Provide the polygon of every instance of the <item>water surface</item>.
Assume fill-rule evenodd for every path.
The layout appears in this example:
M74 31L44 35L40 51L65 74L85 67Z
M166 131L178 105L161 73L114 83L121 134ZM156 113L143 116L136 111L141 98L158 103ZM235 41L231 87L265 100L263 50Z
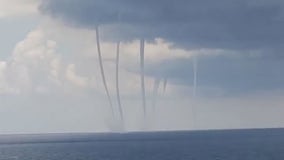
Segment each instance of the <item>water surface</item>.
M175 132L143 133L115 134L66 134L44 135L27 135L5 136L0 136L0 160L10 160L14 159L25 160L284 160L284 129L264 129L262 130L242 130L218 131Z

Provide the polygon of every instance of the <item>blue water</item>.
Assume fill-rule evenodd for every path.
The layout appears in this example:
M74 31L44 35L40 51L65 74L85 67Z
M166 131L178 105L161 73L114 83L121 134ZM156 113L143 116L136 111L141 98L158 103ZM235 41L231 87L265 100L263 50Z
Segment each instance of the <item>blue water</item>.
M0 137L0 160L11 160L15 159L22 160L284 160L284 129L266 129L264 130L243 130L221 131L176 132L152 133L113 134L99 134L65 135L47 135L27 136L15 138Z

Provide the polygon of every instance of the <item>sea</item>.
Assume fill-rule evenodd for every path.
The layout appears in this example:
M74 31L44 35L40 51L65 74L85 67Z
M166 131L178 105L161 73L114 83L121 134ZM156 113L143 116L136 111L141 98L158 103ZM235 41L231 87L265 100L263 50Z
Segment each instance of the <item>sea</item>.
M93 133L59 134L45 134L23 135L4 135L0 136L0 160L284 160L284 129L251 129L247 130L222 130L200 131L154 132L118 133Z

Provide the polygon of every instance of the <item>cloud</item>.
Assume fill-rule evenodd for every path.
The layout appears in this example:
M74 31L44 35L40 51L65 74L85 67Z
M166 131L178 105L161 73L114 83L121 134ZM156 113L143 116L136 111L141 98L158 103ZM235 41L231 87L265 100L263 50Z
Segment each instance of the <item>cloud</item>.
M59 69L54 65L55 61L59 61L59 57L55 54L56 46L56 42L49 40L45 40L45 36L43 31L39 30L35 30L30 32L25 39L17 44L10 59L7 60L6 74L6 78L9 82L9 86L14 89L17 93L24 92L30 92L38 88L42 91L48 83L53 83L53 80L59 79L55 73Z
M60 88L65 77L60 76L64 73L64 66L61 62L60 56L56 52L57 45L55 41L47 39L44 31L40 29L35 29L28 34L25 39L20 42L16 45L12 54L7 60L1 62L0 73L1 89L1 93L6 94L17 94L34 93L32 92L41 93L58 91L57 88Z
M283 68L281 58L275 59L275 57L265 52L265 58L259 51L244 51L242 55L238 50L218 49L191 49L189 50L176 47L174 43L160 38L158 38L146 43L145 53L146 73L149 78L147 82L147 92L151 94L153 82L152 78L159 77L167 77L172 86L169 92L175 92L180 95L186 90L186 95L192 95L192 90L193 80L192 57L198 55L199 66L198 75L198 95L203 96L215 96L238 95L261 90L266 90L283 89L283 71L279 68ZM68 46L73 48L68 49L68 53L63 53L66 59L70 59L66 56L76 55L71 63L76 65L76 74L83 78L87 78L91 86L103 93L103 89L101 86L101 79L98 68L97 59L97 51L95 43L95 33L91 30L74 28L62 25L62 29L57 30L53 35L65 37L61 40L60 47ZM139 95L140 91L139 80L139 40L123 42L121 45L121 82L120 84L124 95ZM114 77L115 66L114 64L115 56L115 43L103 41L102 46L103 58L105 63L106 75L111 92L115 94ZM63 44L66 43L73 45Z
M66 73L66 77L70 82L76 84L74 85L80 86L84 88L88 86L88 79L86 77L82 77L76 74L76 69L74 64L71 64L67 66Z
M201 0L181 0L177 1L165 0L161 1L139 0L63 0L59 1L55 0L44 0L40 7L42 12L64 21L70 25L87 28L92 28L98 25L104 26L111 30L107 32L112 34L114 39L121 38L131 38L129 39L144 37L149 39L160 38L164 39L173 43L177 46L185 48L200 48L246 50L258 50L265 51L265 54L273 54L276 56L282 56L282 53L284 37L282 30L284 26L283 15L284 3L277 0L256 2L255 0L223 0L219 1Z
M258 90L269 90L283 87L281 82L283 79L282 72L278 69L282 67L280 59L284 59L283 48L284 36L282 29L284 26L284 2L277 0L268 1L244 0L223 0L219 1L201 0L182 0L176 1L166 0L162 1L138 0L66 0L59 1L53 0L48 0L41 3L40 10L41 12L61 21L70 26L77 28L93 29L97 26L101 26L102 36L107 41L125 40L125 44L136 43L136 40L143 37L149 40L146 46L146 65L147 75L155 77L160 76L169 78L174 84L191 87L193 83L192 64L192 55L199 55L200 62L198 79L199 83L199 88L204 88L204 92L210 93L217 91L223 94L248 92ZM139 69L132 67L139 63L133 55L137 53L138 46L128 45L122 53L128 56L120 59L126 59L126 63L131 72L135 73L139 73ZM170 56L176 54L178 56Z
M192 49L176 47L177 42L164 38L154 38L147 42L146 49L147 76L146 80L149 99L147 103L151 105L151 94L153 82L153 78L160 75L169 77L169 84L167 93L158 99L156 118L153 118L151 129L156 130L191 129L194 122L196 127L202 129L260 127L283 127L282 115L283 111L283 62L280 58L276 59L261 57L258 52L249 52L248 56L239 55L238 51L231 49L209 49L203 48ZM45 23L33 30L20 42L16 46L8 58L0 60L0 98L3 103L0 118L1 125L0 130L4 133L72 132L109 131L104 121L110 116L98 69L95 36L93 31L88 29L64 27ZM139 67L139 41L124 41L121 46L121 79L122 102L125 110L126 128L131 131L141 130L141 121L140 80L138 73ZM111 91L115 94L114 77L115 67L114 63L115 53L115 43L103 41L102 47L104 62L108 81ZM192 87L192 55L207 55L199 57L199 80L198 95L196 99L191 98ZM192 107L196 107L196 122L193 118ZM232 98L223 96L233 93ZM264 95L258 95L263 89ZM239 92L248 94L235 95ZM253 96L246 96L251 93ZM216 98L216 94L221 96Z
M284 63L283 59L267 59L252 57L251 58L245 57L235 57L223 55L218 55L220 56L199 57L198 74L198 88L199 96L233 96L251 93L252 92L279 90L284 90L284 72L280 69L284 67ZM160 70L159 74L165 77L168 77L171 82L177 85L188 86L193 86L193 68L192 59L174 59L176 60L165 61L151 68L159 68ZM151 75L157 75L156 69L150 69L146 72Z
M98 94L103 94L104 92L102 85L98 62L96 43L94 32L83 29L74 29L64 26L59 23L48 22L39 26L26 35L24 39L15 45L13 52L8 56L6 60L2 60L0 64L0 69L1 93L6 94L47 93L67 93L71 94L76 93L96 92ZM140 94L140 77L138 72L139 68L139 49L136 48L139 46L139 41L134 41L121 43L121 56L120 73L121 79L120 83L122 90L122 96L131 96ZM152 44L147 42L146 51L153 54L146 54L147 65L151 66L162 61L177 58L188 58L195 54L182 49L172 48L172 44L161 39L155 39ZM103 42L102 45L103 56L108 83L112 94L115 95L115 51L116 47L115 43L109 42ZM150 94L153 81L153 77L146 77L147 89ZM78 39L80 36L85 37Z
M1 18L17 16L22 16L28 14L33 14L37 12L38 0L0 0L0 20Z

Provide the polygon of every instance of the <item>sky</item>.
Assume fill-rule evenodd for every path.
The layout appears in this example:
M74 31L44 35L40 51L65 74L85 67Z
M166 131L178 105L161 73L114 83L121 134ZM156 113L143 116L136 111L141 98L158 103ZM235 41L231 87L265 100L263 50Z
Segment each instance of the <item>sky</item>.
M111 132L113 119L100 72L96 41L96 28L100 29L101 48L106 79L115 111L118 112L118 105L116 97L115 72L116 42L121 41L120 50L119 81L124 118L124 131L183 130L249 128L273 128L284 127L284 70L284 58L283 49L284 35L282 31L284 27L284 2L280 0L176 0L33 0L0 0L0 77L0 134L21 133ZM148 116L144 120L142 106L140 82L140 44L140 39L145 39L145 72L146 100ZM161 83L157 98L152 90L156 79L167 79L167 87L165 93ZM156 97L156 109L152 108ZM196 78L197 85L193 86Z

